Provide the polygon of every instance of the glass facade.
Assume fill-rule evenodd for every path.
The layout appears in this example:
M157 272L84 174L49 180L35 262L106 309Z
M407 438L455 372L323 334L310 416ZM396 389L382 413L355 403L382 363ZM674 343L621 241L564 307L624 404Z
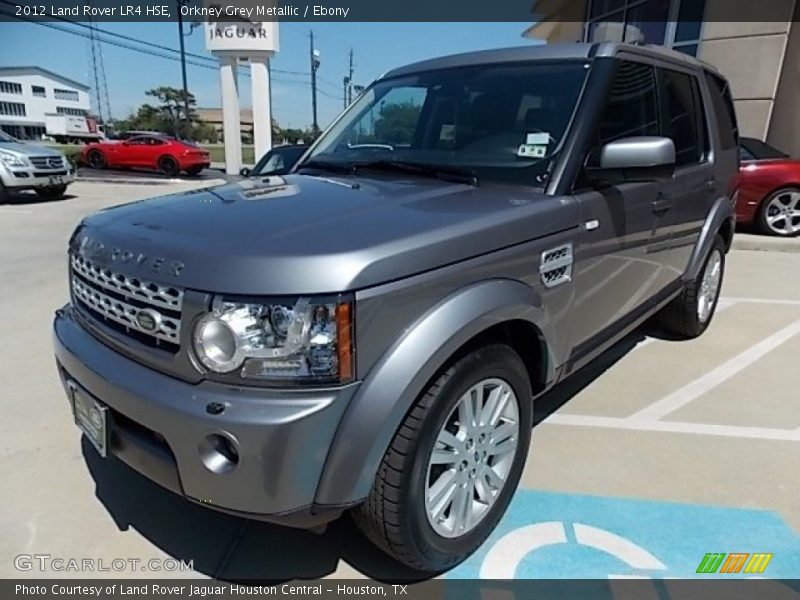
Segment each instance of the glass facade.
M664 45L693 56L697 55L701 33L703 16L705 8L705 0L589 0L587 8L587 17L584 32L584 40L589 42L600 41L613 41L640 42Z

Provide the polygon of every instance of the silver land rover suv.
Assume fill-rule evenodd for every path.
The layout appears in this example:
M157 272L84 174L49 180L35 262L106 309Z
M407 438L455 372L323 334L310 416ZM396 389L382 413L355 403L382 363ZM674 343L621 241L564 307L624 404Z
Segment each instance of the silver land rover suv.
M20 141L0 130L0 203L4 202L11 193L26 190L33 190L41 197L47 199L56 199L63 196L68 186L74 179L74 170L63 154L51 148Z
M252 177L227 186L132 203L90 215L76 229L69 244L71 302L55 315L56 360L78 425L103 457L112 455L179 495L220 511L311 529L349 512L366 535L391 556L422 571L440 572L462 561L484 541L508 507L529 452L534 401L544 391L574 373L651 317L673 336L690 338L703 334L714 314L733 233L738 158L736 121L727 82L714 68L677 52L645 46L608 43L514 48L450 56L395 69L376 81L334 122L287 176Z

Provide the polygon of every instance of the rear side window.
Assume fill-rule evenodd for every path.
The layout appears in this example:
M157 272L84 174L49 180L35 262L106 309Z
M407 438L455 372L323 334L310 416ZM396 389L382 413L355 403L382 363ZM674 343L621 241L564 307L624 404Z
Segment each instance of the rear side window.
M598 129L593 150L589 160L589 166L597 166L601 147L608 143L625 137L642 136L658 136L660 131L659 123L655 68L648 65L624 61L619 61L614 83Z
M728 150L735 148L738 143L738 128L732 96L729 85L722 79L710 73L706 72L706 78L711 95L712 102L717 118L721 143L721 149Z
M697 79L692 75L667 69L659 69L662 86L662 100L664 108L664 122L663 135L671 138L675 145L677 166L684 166L702 162L705 156L706 136L705 116L702 106Z

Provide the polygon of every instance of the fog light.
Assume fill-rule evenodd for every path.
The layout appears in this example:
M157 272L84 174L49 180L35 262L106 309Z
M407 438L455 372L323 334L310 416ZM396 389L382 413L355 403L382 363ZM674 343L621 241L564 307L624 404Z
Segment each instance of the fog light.
M206 468L214 473L222 475L230 473L235 469L239 461L239 454L235 441L224 435L218 434L209 434L201 442L198 448L201 460Z

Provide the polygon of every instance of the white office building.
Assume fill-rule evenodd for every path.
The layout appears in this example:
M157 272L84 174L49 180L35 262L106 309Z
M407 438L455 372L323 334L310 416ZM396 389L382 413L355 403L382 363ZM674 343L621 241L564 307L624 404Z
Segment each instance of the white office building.
M19 139L40 139L45 132L45 114L53 114L83 116L90 114L90 87L39 67L0 67L0 129Z

